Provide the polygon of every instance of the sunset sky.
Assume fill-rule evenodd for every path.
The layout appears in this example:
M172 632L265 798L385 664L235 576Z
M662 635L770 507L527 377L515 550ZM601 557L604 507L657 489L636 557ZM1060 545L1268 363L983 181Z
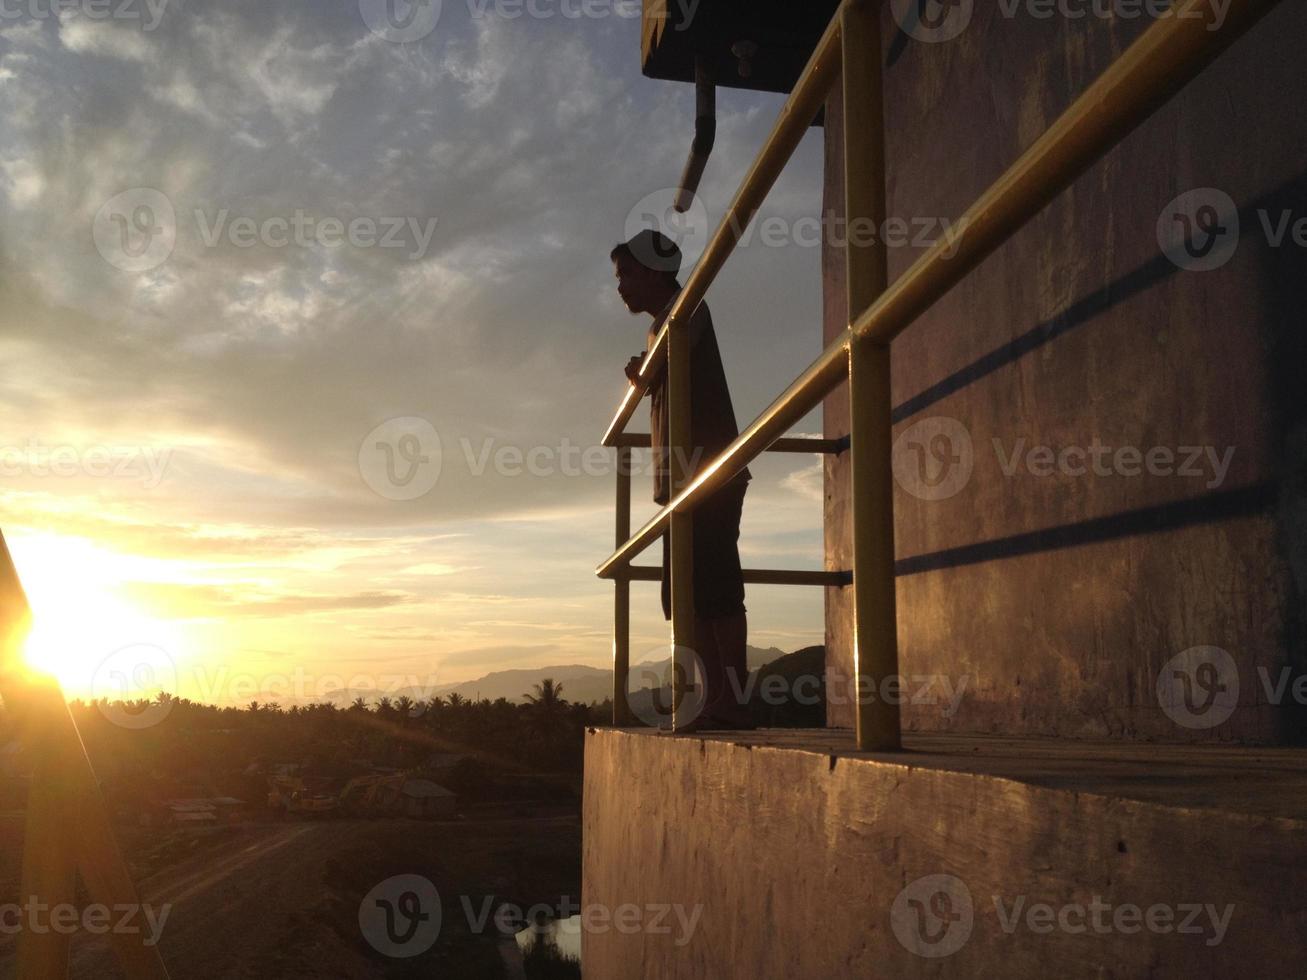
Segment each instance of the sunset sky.
M609 662L613 588L592 573L612 549L614 481L608 455L593 451L624 389L624 361L642 349L647 322L629 317L615 296L608 252L645 210L665 208L692 136L692 88L644 79L639 73L639 23L626 4L588 6L609 16L575 17L579 4L539 2L536 16L470 0L445 0L433 30L404 43L372 30L374 0L185 0L128 2L119 20L50 12L51 3L32 0L0 13L0 337L0 521L39 617L39 643L71 695L112 694L114 651L148 645L147 663L176 671L177 693L209 701L245 701L270 679L298 677L306 697L334 677L418 686L462 681L499 668ZM766 246L756 239L738 253L710 298L741 425L751 420L820 350L819 248L798 242ZM742 554L746 566L820 568L821 476L816 458L785 457L758 464L744 515ZM703 189L704 211L714 225L779 109L779 97L722 91L718 143ZM751 644L795 649L822 638L821 590L751 588ZM791 220L820 211L820 145L814 130L762 213ZM653 585L635 585L632 651L637 660L667 641ZM635 479L637 519L652 513L649 479ZM386 477L386 466L428 466L415 483Z

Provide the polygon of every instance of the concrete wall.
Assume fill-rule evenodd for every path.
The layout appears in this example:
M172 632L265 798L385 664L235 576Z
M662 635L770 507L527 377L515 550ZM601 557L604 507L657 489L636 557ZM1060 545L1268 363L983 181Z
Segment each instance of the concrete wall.
M596 916L583 932L584 975L592 980L677 978L818 980L871 977L1296 977L1307 949L1307 920L1301 901L1303 820L1175 805L1078 790L1068 758L1049 761L1063 785L1050 786L932 766L929 759L836 757L826 752L602 730L588 734L585 753L583 906L621 916L622 930ZM1176 932L1192 905L1216 908L1225 931ZM1169 908L1176 917L1165 929L1161 911L1148 929L1119 908ZM1167 774L1179 784L1201 782L1191 765ZM1046 905L1064 914L1051 928L1031 908ZM941 884L949 895L952 920L936 914ZM1237 792L1237 779L1209 779ZM1110 910L1085 920L1095 902ZM1207 929L1207 911L1189 925Z
M1307 219L1307 74L1299 43L1307 33L1307 5L1286 2L894 343L901 667L907 675L944 675L967 688L957 712L908 703L904 721L910 729L1179 740L1287 741L1303 736L1301 705L1267 696L1304 659L1300 618L1307 573L1307 405L1301 393L1307 361L1307 249L1290 241L1270 246L1261 217ZM1001 17L998 5L977 4L969 29L947 44L905 42L886 7L889 214L904 219L956 219L1146 26L1145 22ZM1234 201L1242 225L1236 253L1221 269L1182 270L1162 252L1156 229L1167 203L1193 188L1220 188ZM1149 452L1171 450L1180 473L1133 475L1133 457L1100 457L1112 476L1029 469L1023 453L1047 445L1055 454L1097 445ZM827 565L848 569L848 462L841 457L827 468ZM1158 704L1157 679L1188 672L1200 708L1216 695L1215 712L1181 725ZM828 670L837 678L851 673L849 594L828 592ZM842 250L827 246L825 336L846 327ZM843 209L839 99L827 112L827 208ZM826 435L848 433L848 404L843 390L826 404ZM1210 462L1182 467L1190 446L1234 455L1222 480ZM901 274L923 250L892 248L891 276ZM1194 647L1217 647L1230 655L1193 654L1176 668L1168 662ZM852 706L831 704L831 724L852 725ZM1218 673L1194 673L1204 656ZM919 477L945 481L935 491Z

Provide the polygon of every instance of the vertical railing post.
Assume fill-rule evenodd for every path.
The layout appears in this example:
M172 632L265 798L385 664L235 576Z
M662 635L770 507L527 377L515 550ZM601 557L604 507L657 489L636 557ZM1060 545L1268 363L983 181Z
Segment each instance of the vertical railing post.
M613 696L613 723L615 727L626 727L632 722L629 700L630 632L630 578L625 569L615 580L613 651L614 681ZM631 537L631 478L632 448L621 445L617 450L616 513L615 546L619 548Z
M859 750L890 750L901 746L899 705L879 696L882 681L898 674L893 498L890 349L855 337L849 346L854 594L853 654L857 697L856 736ZM888 255L881 230L886 219L883 71L879 5L866 0L847 0L842 9L843 91L848 312L853 323L888 286Z
M685 696L696 675L693 650L695 643L695 622L693 594L692 516L687 512L676 512L670 520L671 546L670 550L673 678L673 730L681 730L694 720L685 716ZM674 498L689 483L691 451L691 359L689 325L674 321L669 324L666 374L669 412L668 439L671 494Z
M29 697L24 718L23 741L32 756L33 768L28 798L21 875L20 903L41 903L49 909L75 903L77 895L75 857L67 834L71 826L73 801L64 795L58 755L53 748L52 720L63 706L57 691L52 695L35 683L25 683ZM17 942L17 977L68 977L72 935L62 930L32 928L32 921L24 918ZM5 683L5 688L11 697L18 685Z

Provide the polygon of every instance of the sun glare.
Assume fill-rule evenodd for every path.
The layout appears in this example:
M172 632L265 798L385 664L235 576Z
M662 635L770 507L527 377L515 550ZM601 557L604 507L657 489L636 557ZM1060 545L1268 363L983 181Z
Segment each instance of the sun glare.
M29 668L56 677L67 697L140 697L169 686L169 678L156 668L160 661L175 664L181 654L179 630L172 624L144 614L118 593L128 579L131 560L82 540L42 534L15 538L8 543L33 612L33 625L23 651ZM150 671L122 671L122 660L148 662ZM143 657L114 656L132 646L154 651Z

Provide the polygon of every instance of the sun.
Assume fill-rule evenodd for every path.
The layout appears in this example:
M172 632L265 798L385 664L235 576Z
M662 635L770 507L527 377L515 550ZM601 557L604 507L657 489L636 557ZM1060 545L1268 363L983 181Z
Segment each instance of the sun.
M9 538L10 552L32 609L32 627L24 646L24 658L29 669L56 678L67 697L125 699L151 696L163 689L176 694L175 667L182 653L180 632L173 623L144 614L122 595L123 586L132 580L133 559L108 551L86 540L50 534L34 534Z

